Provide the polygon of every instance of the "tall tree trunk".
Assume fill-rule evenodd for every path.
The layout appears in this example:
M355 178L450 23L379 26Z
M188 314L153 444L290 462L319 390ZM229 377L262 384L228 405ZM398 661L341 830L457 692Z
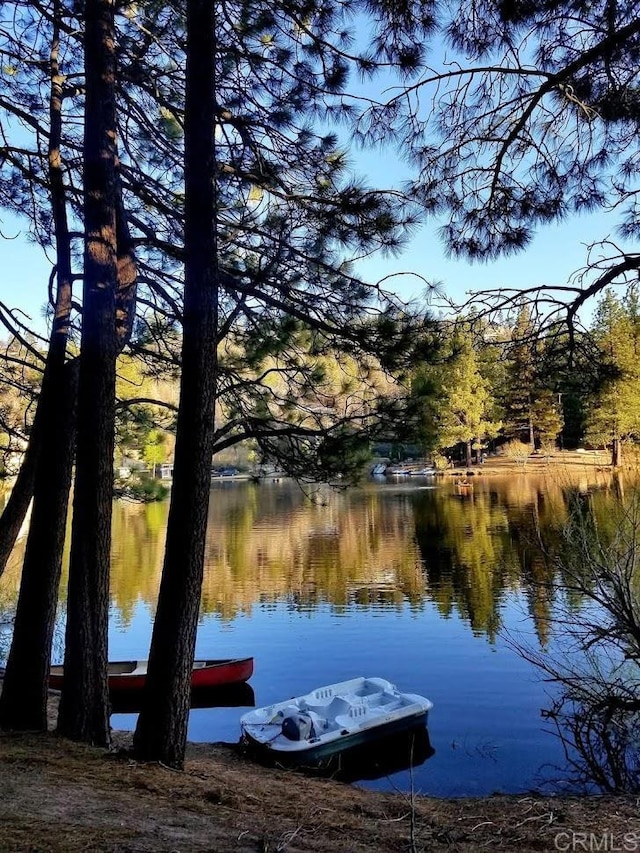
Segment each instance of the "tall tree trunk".
M617 437L612 440L612 458L611 465L615 468L620 466L622 462L622 449L620 439Z
M89 743L108 745L110 738L107 678L107 650L115 408L115 375L116 341L115 322L117 263L116 232L116 205L115 38L113 0L85 0L85 66L86 80L84 158L84 197L85 241L83 306L77 426L77 453L65 651L65 678L59 712L58 730L62 735Z
M625 497L625 488L624 475L622 471L614 471L612 477L612 482L614 493L617 499L622 501Z
M466 443L466 464L467 468L471 467L473 462L472 451L472 441L468 440Z
M63 80L59 67L59 30L60 4L54 5L54 25L50 58L51 80L49 154L49 171L52 211L56 241L57 288L55 310L38 411L37 451L39 459L34 480L34 502L24 560L12 642L0 702L0 726L5 728L47 730L47 692L49 668L62 561L75 441L75 413L77 394L77 360L65 365L71 310L72 284L71 249L66 210L66 199L61 156Z
M66 201L60 145L62 133L63 79L58 62L58 26L60 2L54 6L54 29L52 42L49 156L49 174L56 241L57 292L53 328L37 418L43 427L33 431L29 449L41 455L34 486L34 503L26 549L12 644L0 700L0 727L26 730L46 729L48 676L65 537L68 504L75 444L75 419L78 389L78 360L64 363L70 315L72 286L71 251L66 212ZM117 348L120 352L130 339L135 315L137 267L119 180L116 189L117 276L116 313ZM26 477L21 490L28 506Z
M174 473L162 579L151 645L147 683L134 740L134 752L140 759L159 760L177 768L183 765L186 745L190 695L190 678L193 661L201 593L210 484L210 466L213 447L217 362L218 281L215 212L215 4L208 0L187 0L187 49L185 123L185 281L181 390L177 426Z

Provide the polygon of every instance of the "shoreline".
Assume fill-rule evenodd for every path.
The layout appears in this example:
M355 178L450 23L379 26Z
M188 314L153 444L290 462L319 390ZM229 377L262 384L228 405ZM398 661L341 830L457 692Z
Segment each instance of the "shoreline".
M234 851L286 851L290 853L390 853L394 851L471 851L499 847L508 851L572 850L573 841L586 836L610 841L608 849L623 849L624 839L640 829L636 796L547 796L536 793L475 798L443 799L413 794L372 792L331 780L313 778L290 771L262 767L241 756L238 750L225 744L189 745L185 771L175 771L158 764L139 764L126 753L130 736L115 735L116 750L109 752L44 735L2 733L0 739L0 851L37 851L41 853L74 853L88 850L103 853L230 853Z
M640 845L640 820L636 795L545 795L537 792L472 798L440 798L414 793L385 793L362 789L354 785L256 764L231 743L189 744L184 771L176 771L157 763L141 764L130 756L131 733L114 732L111 751L63 740L51 732L44 734L1 732L0 737L0 851L7 853L78 853L85 850L106 853L230 853L234 851L270 853L392 853L396 851L458 851L462 853L498 847L508 851L574 850L585 836L610 849L637 849L622 846L633 834ZM50 690L49 727L54 728L59 694Z
M409 463L405 466L410 472L409 474L392 474L379 475L385 479L402 480L410 480L415 476L427 477L437 480L450 477L507 475L515 473L526 474L543 474L555 471L580 472L603 471L608 472L634 470L638 469L635 457L629 462L623 460L623 465L618 469L611 468L611 454L606 451L563 451L559 450L547 455L540 453L531 454L523 459L517 459L501 455L488 456L484 463L474 463L469 467L462 463L456 463L445 469L429 475L421 475L417 472L426 466L423 462Z

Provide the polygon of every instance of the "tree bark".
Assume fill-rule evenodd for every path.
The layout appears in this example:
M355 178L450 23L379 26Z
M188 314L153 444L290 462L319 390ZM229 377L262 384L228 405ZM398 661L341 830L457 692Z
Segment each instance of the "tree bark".
M473 463L472 448L472 441L468 440L466 443L466 464L467 468L471 467Z
M75 441L75 403L77 399L77 369L59 370L55 370L39 403L46 407L47 417L34 491L34 502L26 548L12 640L0 702L0 727L15 730L47 730L47 696L49 669L64 545Z
M65 364L72 303L71 245L66 212L66 196L61 157L63 82L59 67L59 29L60 7L58 2L54 8L54 25L50 58L51 93L50 98L49 172L52 212L55 230L57 279L55 310L41 393L37 410L38 429L32 434L29 449L38 460L33 479L34 502L24 559L12 641L0 702L0 727L24 730L47 730L47 690L52 642L62 563L75 440L75 414L77 394L77 361ZM21 487L26 496L26 480Z
M535 434L533 422L531 416L529 416L529 443L531 447L532 452L536 450L535 443Z
M215 4L208 0L187 0L187 71L185 118L185 282L181 384L177 428L174 472L164 564L157 611L153 631L146 688L134 740L134 751L138 758L161 761L173 767L183 767L186 744L190 694L190 677L193 662L202 583L214 431L214 413L217 379L218 272L217 268L215 170Z
M0 517L0 576L3 574L16 542L33 496L38 461L41 448L41 441L42 429L41 422L44 416L39 401L36 410L27 448L17 477L4 509Z
M65 650L65 678L60 704L58 730L63 736L93 744L108 745L110 738L107 678L107 647L115 411L116 324L115 320L117 267L116 222L117 193L116 187L115 37L113 0L85 0L85 59L86 81L84 155L84 203L85 235L83 310L78 400L77 451Z
M12 644L0 702L0 726L16 729L47 729L46 709L48 677L64 544L72 467L75 450L75 419L78 391L78 360L64 363L71 308L72 281L71 250L66 211L66 199L61 152L63 92L64 79L59 66L58 54L60 2L54 8L54 26L50 61L51 71L49 170L52 210L56 239L56 260L57 282L55 314L42 392L36 416L39 427L33 431L28 453L40 459L34 484L34 504L26 550ZM116 303L117 350L121 351L130 338L135 315L137 276L137 266L121 190L118 179L116 185L117 284ZM30 492L26 475L19 490L26 514Z
M615 468L620 466L622 462L622 449L620 439L616 437L612 442L612 458L611 465Z
M123 196L119 169L117 167L115 175L116 231L117 249L117 280L116 303L116 339L117 353L119 354L129 342L133 331L136 309L137 287L137 264L133 242L130 232Z

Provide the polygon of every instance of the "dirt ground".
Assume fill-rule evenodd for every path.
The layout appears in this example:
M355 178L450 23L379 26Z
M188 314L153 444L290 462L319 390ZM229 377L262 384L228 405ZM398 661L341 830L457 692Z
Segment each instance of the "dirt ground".
M141 765L131 760L124 751L108 753L47 736L7 734L0 736L0 851L72 853L76 851L179 853L243 851L327 851L465 851L500 848L506 851L582 850L640 850L640 806L636 797L583 798L523 796L447 800L368 792L330 780L313 779L293 773L254 765L227 745L191 747L185 772L176 772L159 765ZM591 847L580 846L585 838L594 840Z
M503 455L488 456L483 464L474 464L469 472L479 476L523 474L576 473L584 473L595 470L602 471L611 471L611 453L605 450L595 451L563 451L557 450L548 455L541 452L529 455L526 459L519 460ZM639 460L636 454L628 453L622 470L637 470ZM459 476L468 472L463 464L445 471L445 475Z
M376 853L483 850L526 851L640 850L640 800L635 797L590 797L496 796L480 799L441 799L366 791L328 779L315 779L290 771L266 768L252 762L231 744L190 745L184 773L159 765L133 762L127 751L130 735L116 734L111 752L77 744L49 735L0 733L0 851L8 853L75 853L82 850L103 853L185 853L243 851L302 853Z

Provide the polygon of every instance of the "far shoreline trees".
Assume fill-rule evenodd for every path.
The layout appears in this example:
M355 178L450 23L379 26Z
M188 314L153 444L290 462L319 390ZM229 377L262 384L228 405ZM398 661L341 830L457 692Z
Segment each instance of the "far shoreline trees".
M323 474L315 453L337 453L335 472L344 476L362 467L362 452L374 444L419 445L427 455L436 452L468 464L514 440L533 450L572 449L581 446L611 450L613 467L623 463L622 446L636 442L640 433L636 411L635 329L637 325L635 290L621 300L610 290L600 299L591 325L581 334L580 351L586 354L570 366L556 339L544 340L521 308L511 323L491 324L461 314L454 323L444 318L429 321L431 343L426 344L429 361L402 368L394 377L372 356L355 356L328 349L325 336L299 324L286 332L301 375L313 378L313 385L290 384L278 363L283 350L265 350L246 360L241 379L247 388L261 386L274 402L288 410L308 444L298 472ZM129 353L118 358L118 419L116 472L123 463L145 471L173 459L178 388L175 380L146 377L144 363ZM263 464L281 466L280 457L287 450L285 430L258 443L251 433L234 434L234 411L222 399L217 408L215 453L226 453L227 464L234 447L244 445L252 464L249 473ZM398 410L407 406L405 419L376 434L359 423L386 399ZM319 423L348 416L354 428L350 434L336 430L325 450L314 439ZM231 360L239 364L246 354L225 342L218 356L225 369ZM433 343L438 340L438 357Z

